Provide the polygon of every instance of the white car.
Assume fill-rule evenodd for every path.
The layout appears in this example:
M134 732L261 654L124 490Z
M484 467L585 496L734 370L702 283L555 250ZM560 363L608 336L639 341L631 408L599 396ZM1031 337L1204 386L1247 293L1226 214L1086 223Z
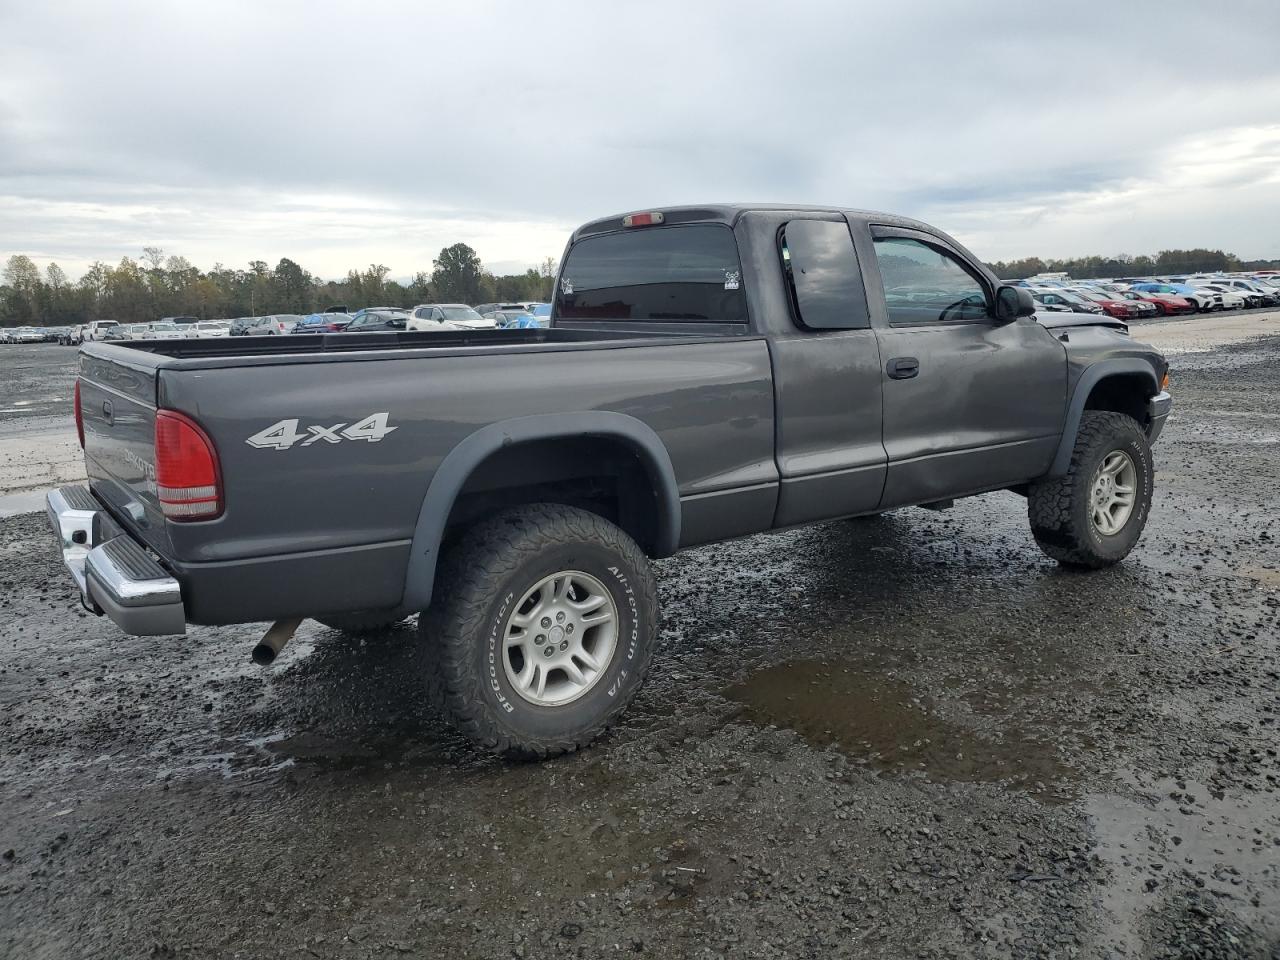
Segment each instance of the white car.
M93 321L83 326L81 332L81 340L84 342L101 340L105 331L110 328L120 327L120 324L116 321L107 320L105 321Z
M1196 290L1211 293L1222 310L1238 310L1245 309L1248 305L1245 297L1232 291L1224 285L1193 280L1189 280L1188 284Z
M125 328L126 337L130 340L141 340L146 339L146 333L151 329L151 324L145 323L127 325Z
M471 307L464 304L423 304L413 308L406 330L417 331L448 329L478 330L496 328L497 324L494 320L484 318Z
M15 328L10 331L11 342L18 343L38 343L43 342L44 338L43 332L32 327L26 326Z
M298 315L270 315L252 318L246 326L246 334L251 336L278 335L291 334L294 328L305 317Z
M220 338L229 336L229 327L217 322L211 321L202 321L193 325L195 330L195 337L200 339L209 338Z
M149 329L143 334L143 339L185 339L185 334L176 324L166 321L159 321L147 325Z

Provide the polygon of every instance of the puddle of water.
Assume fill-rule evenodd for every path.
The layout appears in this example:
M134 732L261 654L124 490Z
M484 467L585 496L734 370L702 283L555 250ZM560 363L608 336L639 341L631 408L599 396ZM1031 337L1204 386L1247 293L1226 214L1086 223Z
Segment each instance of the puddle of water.
M864 665L838 661L792 661L767 668L724 690L725 697L745 705L747 720L790 728L817 747L835 746L854 758L891 773L923 773L931 779L963 781L1008 781L1033 793L1055 795L1055 786L1079 776L1059 759L1052 743L1035 740L1028 729L1005 728L995 740L941 717L929 699L903 682L869 672Z
M1254 566L1241 569L1239 575L1245 578L1251 579L1268 586L1280 587L1280 570Z

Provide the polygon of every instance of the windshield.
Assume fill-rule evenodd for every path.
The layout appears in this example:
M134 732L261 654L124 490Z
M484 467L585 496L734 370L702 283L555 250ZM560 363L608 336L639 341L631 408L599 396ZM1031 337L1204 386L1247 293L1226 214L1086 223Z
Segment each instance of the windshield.
M1104 302L1107 298L1095 292L1080 290L1082 291L1075 291L1078 297L1087 300L1097 302Z
M152 331L169 332L176 331L177 327L172 323L153 323L150 328Z
M447 306L441 308L446 320L451 321L464 321L479 320L484 319L474 310L468 306Z
M203 322L196 325L198 329L220 329L221 325L216 323L208 322Z

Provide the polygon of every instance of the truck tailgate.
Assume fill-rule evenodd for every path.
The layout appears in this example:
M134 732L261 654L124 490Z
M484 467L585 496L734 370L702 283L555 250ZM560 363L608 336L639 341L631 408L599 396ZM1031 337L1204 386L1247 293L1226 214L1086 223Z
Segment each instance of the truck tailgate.
M83 422L87 472L91 490L127 529L162 555L169 555L169 539L160 508L155 479L154 433L157 401L157 371L153 357L139 353L137 364L81 353L79 374L80 406Z

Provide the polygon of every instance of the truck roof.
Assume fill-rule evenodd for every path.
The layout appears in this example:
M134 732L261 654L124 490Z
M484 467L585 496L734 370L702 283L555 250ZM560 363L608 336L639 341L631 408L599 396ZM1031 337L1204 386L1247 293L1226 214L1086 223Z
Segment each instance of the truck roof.
M664 223L721 223L732 227L743 214L753 211L784 211L800 213L837 213L854 220L898 226L937 233L936 229L920 221L893 214L850 208L805 204L749 203L724 203L717 204L658 207L605 217L591 221L581 226L572 234L571 242L585 237L624 229L623 217L638 213L662 213Z

